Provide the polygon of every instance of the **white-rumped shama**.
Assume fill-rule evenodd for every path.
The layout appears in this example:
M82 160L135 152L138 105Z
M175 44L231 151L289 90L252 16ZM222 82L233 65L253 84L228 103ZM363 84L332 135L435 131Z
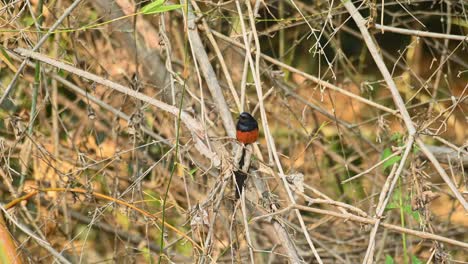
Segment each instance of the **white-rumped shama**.
M258 123L253 116L246 112L242 112L239 117L236 127L236 137L238 141L244 145L247 145L255 142L258 138L259 134ZM234 171L235 177L236 199L240 198L242 193L247 176L246 172L242 171L245 161L245 146L242 146L242 155L239 162L239 170Z
M239 142L246 144L250 144L255 142L258 138L259 133L257 120L255 120L253 116L246 112L242 112L239 117L236 127L236 137Z

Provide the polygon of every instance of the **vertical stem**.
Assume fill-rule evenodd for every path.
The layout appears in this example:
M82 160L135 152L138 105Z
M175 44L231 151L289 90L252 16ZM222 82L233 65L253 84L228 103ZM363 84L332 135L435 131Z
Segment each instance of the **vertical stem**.
M33 87L32 102L31 106L30 121L28 129L28 134L32 135L34 121L35 119L38 93L40 88L41 75L40 74L41 70L40 63L39 61L36 61L35 68L35 77ZM38 32L38 39L42 38L41 37L41 28L43 20L43 0L39 0L38 3L38 14L37 18Z
M281 28L279 31L279 56L280 60L283 60L283 58L285 50L285 32L284 28ZM281 21L283 20L284 14L284 1L279 1L279 16Z
M31 135L33 131L33 126L36 115L37 99L40 87L40 62L36 60L35 67L35 71L33 87L32 100L30 114L30 120L28 130L28 134Z
M177 120L176 131L176 135L175 152L174 159L172 163L170 176L168 181L163 200L162 211L161 235L160 240L160 253L158 261L159 264L161 264L164 245L165 222L166 205L167 199L173 176L177 167L177 161L179 146L180 128L182 108L184 95L185 93L185 83L184 83L181 97L179 107L179 114Z
M404 229L405 227L405 226L404 205L402 195L402 187L401 178L398 178L399 189L400 191L398 195L399 202L400 216L401 225ZM403 263L407 264L408 262L408 255L406 239L406 234L404 233L402 233L402 237L403 253Z
M28 134L32 136L33 130L34 122L36 115L37 99L40 87L41 77L41 71L40 62L36 60L35 67L35 73L33 86L32 97L29 125L28 128ZM41 39L41 28L43 20L43 0L38 0L38 10L37 21L38 39ZM21 172L20 182L20 186L22 186L25 179L25 176ZM7 94L8 89L5 93Z
M176 128L176 133L175 152L174 159L172 163L171 171L169 179L167 185L163 200L162 210L160 246L159 258L158 259L158 264L162 264L162 256L164 247L165 225L165 212L167 199L173 176L177 167L177 161L179 149L179 144L180 130L183 101L186 89L186 85L185 82L186 78L184 76L184 81L182 89L182 92L179 105L179 111L177 119ZM184 43L184 65L186 66L189 58L188 53L188 35L186 35L186 39ZM188 9L188 0L185 4L184 11L183 11L187 17ZM184 28L188 28L187 24ZM184 68L184 73L186 70Z
M37 51L45 42L48 38L70 13L79 5L82 0L75 0L63 13L56 21L48 30L46 34L40 38L36 44L32 49L32 51ZM29 61L29 57L23 61L17 69L17 71L10 82L6 89L5 89L3 94L0 98L0 104L1 106L8 96L10 94L13 92L15 85L19 77L26 65Z

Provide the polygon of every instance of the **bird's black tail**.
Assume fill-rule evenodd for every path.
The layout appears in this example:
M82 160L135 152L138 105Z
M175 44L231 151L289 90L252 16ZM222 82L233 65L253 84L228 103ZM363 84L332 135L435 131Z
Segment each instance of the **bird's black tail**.
M239 170L235 171L234 170L235 178L235 186L236 196L235 194L236 199L239 199L241 195L244 188L245 183L247 176L247 174L246 173Z
M234 186L236 190L236 199L239 199L242 193L245 183L247 176L248 175L244 172L242 170L245 163L246 148L243 145L242 147L242 153L241 157L239 161L239 170L238 170L234 172L235 176L235 186Z

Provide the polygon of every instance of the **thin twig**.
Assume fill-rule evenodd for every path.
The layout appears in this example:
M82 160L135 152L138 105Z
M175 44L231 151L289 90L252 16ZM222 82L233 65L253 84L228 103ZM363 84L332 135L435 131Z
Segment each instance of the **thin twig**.
M327 88L340 93L363 103L394 115L398 114L398 111L379 104L355 94L321 79L298 69L260 52L260 56L265 60L289 71L298 74L322 87ZM244 45L216 31L212 30L213 35L237 47L241 48L246 49ZM256 54L257 50L250 51Z
M364 40L376 64L383 76L389 88L393 98L394 102L398 109L407 128L408 132L410 136L414 136L416 134L416 130L413 124L410 116L405 106L404 102L399 93L395 83L392 78L389 71L386 66L381 57L377 47L372 38L366 26L367 22L361 15L354 5L351 1L344 1L343 4L348 11L351 16L354 20L360 30Z
M439 146L427 146L428 149L439 161L447 164L450 160L455 161L459 161L462 166L468 166L468 155L464 152L457 152L457 151L447 147Z
M468 243L448 238L430 233L419 231L414 230L386 223L379 223L382 227L398 232L419 237L423 239L430 239L436 241L438 241L468 249ZM328 215L344 219L362 223L372 224L376 224L378 220L377 219L369 218L362 217L347 213L340 213L332 211L315 208L299 205L294 205L291 209L298 209L302 211Z
M400 155L402 151L400 148L399 150L398 150L387 157L378 162L374 165L362 172L356 175L341 182L343 184L344 184L351 181L356 179L368 173L381 165L394 157Z
M49 29L47 33L40 39L32 49L32 51L36 51L43 45L50 35L54 33L55 30L72 11L79 5L82 0L75 0L64 12L57 20ZM0 106L2 105L4 101L12 91L15 84L19 76L28 62L28 58L26 58L20 65L17 70L15 74L7 87L4 93L0 99Z
M221 51L214 38L212 34L209 26L206 20L202 15L200 18L202 22L202 24L205 29L206 35L211 44L212 45L218 59L225 78L226 78L227 84L230 90L237 107L240 112L242 110L240 100L231 77L229 70L223 57ZM202 13L196 2L192 0L191 2L196 12Z
M36 241L38 245L42 247L52 254L56 259L62 263L71 264L71 262L67 260L64 256L55 250L50 244L50 243L44 240L39 237L32 231L27 227L20 223L12 216L10 214L2 204L1 203L0 208L3 212L6 218L14 224L20 230L27 235Z
M255 22L249 1L247 0L245 3L248 9L250 25L254 38L256 50L257 50L255 64L250 53L246 52L247 58L248 56L250 68L253 73L253 77L259 101L263 127L268 146L269 151L273 156L274 160L279 171L279 174L289 199L292 204L297 204L290 189L287 181L279 158L277 153L275 144L271 133L269 129L266 113L263 104L263 94L260 79L260 69L259 61L261 53L261 50L257 34L256 33ZM316 259L319 263L323 263L310 237L301 214L297 209L295 212L305 237ZM249 49L248 42L246 35L246 28L242 18L243 16L238 0L236 0L236 5L238 13L241 18L240 20L243 33L244 44L246 51Z
M214 231L215 227L215 223L220 210L219 209L223 200L225 190L229 181L227 179L223 179L222 184L219 190L217 188L213 189L216 190L216 193L212 193L218 195L215 201L213 202L215 203L213 207L214 213L209 224L209 230L208 230L206 238L203 245L204 249L203 254L200 258L198 262L198 263L203 264L201 263L205 263L206 259L207 256L208 258L212 248ZM203 210L205 205L201 204L200 206Z
M289 257L290 263L303 263L303 261L299 256L297 248L292 240L290 235L285 227L282 223L282 219L279 215L288 210L284 211L281 209L277 209L275 206L275 209L271 216L278 216L273 218L269 217L273 226L276 231L276 236L283 247L286 251ZM251 171L253 182L260 197L262 197L264 193L268 193L267 185L265 182L264 177L261 177L259 171ZM253 223L256 217L248 221Z
M399 177L403 171L406 162L413 146L414 141L414 137L410 136L407 141L405 145L406 149L394 174L391 172L382 190L379 198L379 202L376 209L376 215L377 219L372 230L370 234L369 242L365 257L364 258L363 263L373 263L373 258L375 246L375 238L381 220L383 216L383 213L389 201Z
M421 37L438 38L442 39L446 39L462 41L468 41L468 34L467 36L448 34L439 33L424 31L408 29L389 26L378 24L374 24L375 28L378 29L382 30L382 32L387 31L401 34L406 35L411 35Z
M401 114L409 135L411 137L416 136L416 129L406 108L405 104L391 75L379 53L377 46L374 42L366 26L366 21L359 12L351 1L344 1L343 4L357 25L376 64L384 78L392 95L395 104ZM468 202L465 200L456 187L443 169L438 161L426 147L422 140L416 139L418 146L422 149L426 149L426 155L433 164L445 182L466 211L468 211Z
M468 204L466 201L460 193L455 185L433 154L427 147L424 143L420 138L417 138L416 141L421 151L431 162L444 181L448 186L453 192L455 196L462 204L465 209L466 212L468 212Z
M20 48L15 49L20 55L29 57L43 62L82 77L103 85L152 105L175 116L178 116L178 108L155 99L144 94L131 89L96 75L52 59L35 52ZM216 153L212 152L202 141L206 138L205 133L200 123L185 112L181 112L181 120L192 133L193 139L195 140L197 149L200 153L208 158L212 161L214 166L220 166L220 160Z
M246 191L243 191L241 196L240 198L240 202L242 214L242 218L244 226L245 232L245 237L247 241L250 258L252 264L256 263L255 262L254 256L253 253L253 248L254 246L252 241L249 227L247 217L247 211L245 201L246 200L245 197Z
M298 209L301 211L310 212L320 214L327 215L344 219L346 221L350 220L355 222L369 224L376 224L380 219L359 216L346 212L338 212L301 205L295 205L291 205L275 212L262 215L252 218L250 222L258 221L267 218L283 214L294 209ZM445 237L426 232L414 230L395 225L390 224L386 223L380 223L380 227L381 226L385 228L396 232L403 233L414 236L424 239L428 239L438 241L468 249L468 243L463 242Z
M190 2L186 3L188 9L187 18L188 35L195 55L208 87L212 96L212 98L218 108L219 117L221 118L224 127L228 136L234 139L235 135L235 131L234 122L228 106L226 102L217 78L200 37L198 33L197 26L195 22L197 19L193 12ZM185 4L185 0L181 0L181 4Z
M42 192L66 192L87 195L91 195L95 197L100 199L114 202L120 205L124 206L137 212L144 216L159 222L162 220L159 217L123 200L117 199L104 194L83 189L79 188L45 188L40 190L34 190L27 194L23 196L13 200L4 206L0 206L5 213L9 209L15 207L17 204L29 199L34 196ZM165 226L186 239L194 246L201 249L200 245L199 245L193 240L183 232L178 229L169 223L165 222L164 224Z

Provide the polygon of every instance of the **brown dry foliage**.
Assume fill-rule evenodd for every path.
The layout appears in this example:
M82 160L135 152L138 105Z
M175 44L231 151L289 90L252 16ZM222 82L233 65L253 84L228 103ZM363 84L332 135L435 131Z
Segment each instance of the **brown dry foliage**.
M181 109L197 119L203 125L207 137L203 139L221 158L223 165L216 167L194 147L193 134L183 125L177 138L177 117L134 98L43 63L40 70L36 112L32 119L31 108L36 70L33 63L25 68L10 95L10 102L0 109L0 188L0 198L7 203L33 190L60 187L62 191L42 192L18 204L8 212L72 262L93 263L101 262L136 263L157 261L160 256L161 217L179 231L165 228L163 262L185 263L211 261L218 263L241 262L276 263L292 262L291 253L268 218L246 224L250 219L274 211L270 206L275 205L282 209L292 205L277 166L271 158L263 126L251 171L258 168L269 197L265 197L250 175L246 192L246 213L242 214L240 205L235 203L232 184L222 185L232 171L234 139L229 137L217 104L207 86L205 73L194 63L195 47L189 42L183 12L175 11L153 15L131 15L148 1L83 1L62 23L37 52L118 83ZM260 59L260 76L264 109L285 176L304 175L303 180L291 184L297 204L339 212L357 213L348 208L313 201L324 196L361 210L372 219L380 194L392 164L378 167L348 184L343 181L372 167L387 153L402 147L408 135L402 119L342 93L328 89L297 73ZM251 5L258 8L256 27L262 52L300 71L310 74L374 103L396 110L389 90L352 21L340 1L283 1L250 1ZM377 30L371 22L369 26L415 125L419 134L428 145L451 149L459 155L442 165L461 193L467 194L467 150L468 42L411 36ZM468 216L429 161L416 149L410 154L381 222L438 235L461 242L467 242ZM260 122L260 107L252 72L246 73L246 89L241 89L246 51L214 35L223 61L217 55L207 32L213 30L243 45L243 33L235 2L197 1L201 11L196 26L234 122L239 112L235 96L246 96L244 110L252 111ZM13 51L18 47L30 49L73 1L44 1L41 35L37 33L39 0L28 1L0 1L0 35L2 54L0 58L0 81L3 95L23 59ZM357 2L364 17L375 7L377 16L366 17L379 25L382 11L385 24L394 27L467 36L467 4L463 1L424 1L386 1L384 10L378 1ZM358 263L362 261L369 243L370 225L301 210L301 216L323 263ZM391 258L397 263L468 261L466 248L379 227L377 234L374 260L379 264ZM309 263L316 263L295 213L288 211L276 216L301 259ZM9 221L9 228L26 263L51 263L54 256ZM62 77L130 118L125 119L72 90L54 74ZM127 206L98 198L96 192L139 208L153 215L148 217ZM246 26L250 31L246 2L241 1L241 6ZM226 65L236 93L232 93L221 63ZM86 194L69 192L70 187L84 189ZM171 177L165 211L162 204ZM307 18L314 31L306 24L302 15ZM320 36L319 49L314 48Z

